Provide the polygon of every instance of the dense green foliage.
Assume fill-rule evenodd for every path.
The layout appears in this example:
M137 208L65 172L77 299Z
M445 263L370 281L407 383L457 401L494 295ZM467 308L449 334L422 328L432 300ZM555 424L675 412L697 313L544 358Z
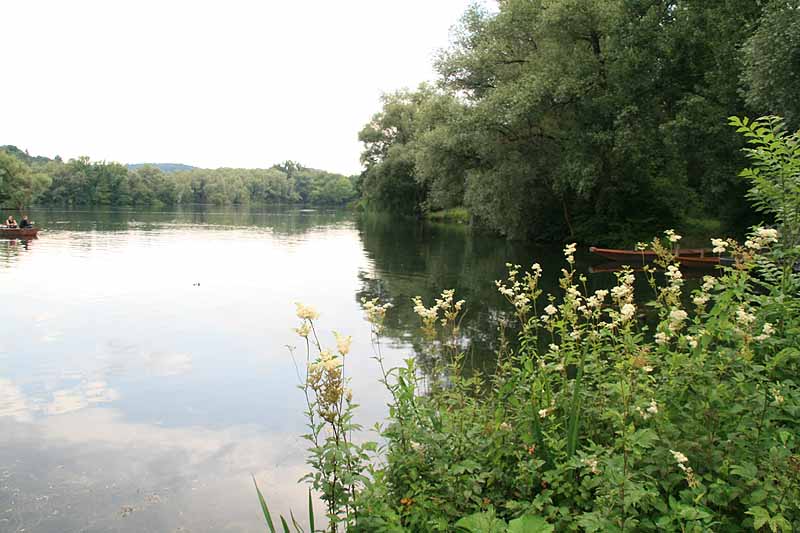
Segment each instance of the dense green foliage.
M7 205L19 208L29 204L46 190L51 182L50 178L46 173L32 170L28 165L18 158L0 149L0 205Z
M799 12L796 1L708 0L503 0L495 13L474 6L464 16L451 46L437 58L438 88L427 87L385 95L382 109L359 134L364 146L363 192L368 205L401 213L415 213L464 205L475 222L512 237L550 239L570 236L630 240L698 214L736 222L740 228L754 221L735 175L743 160L732 156L742 141L725 127L727 115L749 111L795 116L797 105Z
M414 359L397 368L385 369L379 341L390 306L364 299L363 307L372 326L374 355L391 398L387 423L377 426L381 443L361 442L353 418L355 408L344 370L356 355L350 354L350 338L336 333L336 350L327 350L318 336L318 315L313 309L298 304L299 333L307 342L307 371L302 386L308 405L311 474L306 477L327 505L328 531L407 531L488 532L756 531L791 532L800 528L800 271L800 192L800 133L788 134L777 117L754 120L729 119L750 145L744 152L753 165L743 172L755 207L776 222L776 227L754 227L743 246L732 239L711 239L716 252L728 254L734 261L688 294L672 247L682 238L670 229L649 245L660 259L642 270L653 295L647 307L636 304L633 270L622 268L613 287L592 291L575 267L575 244L567 245L558 294L545 295L540 283L544 271L537 262L528 269L509 264L508 278L495 282L519 324L519 346L500 341L496 369L489 376L464 372L460 322L466 303L447 290L429 306L418 297L413 302L431 353L439 356L438 372L421 375Z
M746 96L748 103L763 113L769 113L783 116L793 128L800 128L800 38L800 0L783 0L772 2L768 7L758 28L745 44L744 49L745 68L743 72L743 80L746 87Z
M131 168L112 162L93 162L83 157L64 162L59 158L51 160L43 157L32 157L12 146L0 147L0 206L19 208L35 203L51 205L172 206L184 203L208 203L218 205L236 205L264 202L306 203L320 205L342 205L356 198L355 178L304 167L298 163L286 162L268 169L236 169L232 168L206 169L195 168L167 173L154 166L147 165Z

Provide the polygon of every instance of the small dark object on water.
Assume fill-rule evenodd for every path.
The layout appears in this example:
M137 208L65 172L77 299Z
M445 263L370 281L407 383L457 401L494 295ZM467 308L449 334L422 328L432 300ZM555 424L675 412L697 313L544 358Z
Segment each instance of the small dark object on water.
M200 283L198 282L194 283L193 282L193 286L195 286L199 287L200 285Z

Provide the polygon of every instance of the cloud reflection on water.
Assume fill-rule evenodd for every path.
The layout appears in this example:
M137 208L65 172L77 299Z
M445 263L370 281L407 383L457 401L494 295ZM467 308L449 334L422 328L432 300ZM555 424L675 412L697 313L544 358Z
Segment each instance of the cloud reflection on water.
M35 424L10 418L0 418L0 432L6 437L0 451L3 479L0 489L0 508L10 510L1 515L0 530L11 531L36 523L35 531L64 533L73 531L252 531L261 527L250 474L255 474L264 488L281 486L281 491L271 490L270 497L275 508L285 510L294 502L303 500L304 486L287 484L285 480L297 480L305 471L302 442L293 434L264 432L252 426L239 426L218 430L195 427L174 428L127 422L119 411L112 408L86 408L55 416L49 416ZM92 509L88 515L76 514L70 509Z

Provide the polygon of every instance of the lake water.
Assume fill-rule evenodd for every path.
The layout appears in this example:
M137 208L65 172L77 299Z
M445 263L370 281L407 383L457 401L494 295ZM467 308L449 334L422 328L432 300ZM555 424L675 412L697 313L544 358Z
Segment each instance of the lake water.
M562 265L560 248L533 248L474 234L462 226L418 224L356 215L347 211L295 209L231 209L198 207L175 211L31 210L31 216L44 230L34 242L0 240L0 532L187 532L256 531L263 527L251 479L254 474L275 511L303 510L306 487L295 482L305 473L303 399L287 345L298 345L294 301L310 304L319 309L323 340L333 345L332 329L355 338L348 364L361 422L368 426L384 418L387 395L378 383L360 298L377 296L396 305L388 314L384 353L391 365L415 354L420 345L409 299L419 293L429 302L441 289L452 288L469 303L464 325L471 365L490 367L497 321L508 312L491 281L505 276L505 261L543 264L551 287ZM591 275L589 285L608 285L611 274Z

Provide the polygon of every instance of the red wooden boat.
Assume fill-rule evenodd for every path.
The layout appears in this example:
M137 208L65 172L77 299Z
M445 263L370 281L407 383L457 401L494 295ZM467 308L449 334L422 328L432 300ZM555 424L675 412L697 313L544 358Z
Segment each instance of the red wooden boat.
M14 228L0 227L0 238L11 239L32 239L36 238L40 228L33 227L23 228Z
M699 257L695 256L693 257L680 255L674 259L683 266L693 268L712 268L715 266L720 265L729 266L734 264L734 260L732 258L722 257Z
M589 251L612 261L620 262L621 261L638 261L638 263L648 263L653 261L657 258L656 254L652 250L638 251L631 250L609 249L594 247L590 247ZM704 249L679 249L676 255L680 257L694 257L705 258L707 253L711 258L717 259L710 250Z
M691 268L712 268L717 265L729 265L733 263L733 260L729 258L722 258L705 249L679 249L674 259L678 263L683 266ZM590 252L619 263L624 263L632 265L639 265L653 262L657 257L653 250L641 251L609 249L590 247Z

